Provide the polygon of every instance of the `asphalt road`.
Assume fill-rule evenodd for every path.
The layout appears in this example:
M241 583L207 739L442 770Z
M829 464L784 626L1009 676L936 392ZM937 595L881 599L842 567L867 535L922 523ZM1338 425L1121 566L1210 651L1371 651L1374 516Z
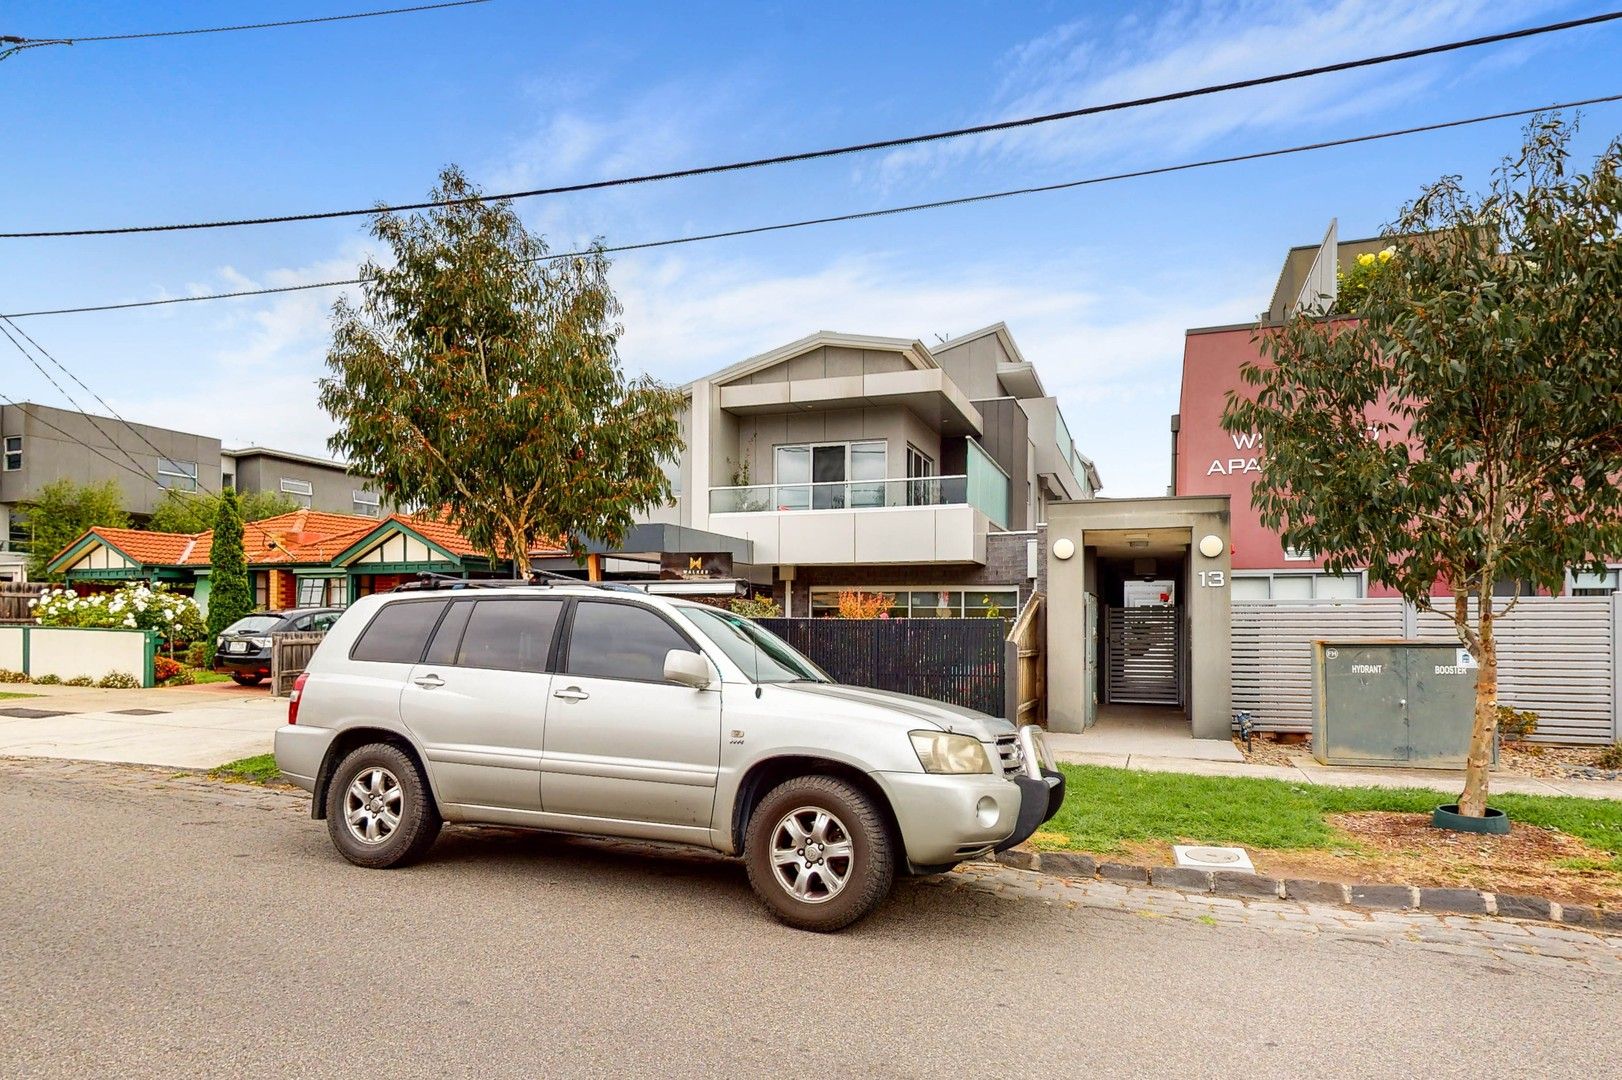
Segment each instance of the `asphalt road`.
M904 881L878 915L839 936L815 936L778 926L756 905L739 866L722 860L645 854L506 831L446 830L428 863L404 872L361 871L338 859L302 799L127 768L0 760L0 1076L176 1075L409 1076L932 1076L1600 1076L1622 1059L1622 971L1531 955L1518 963L1327 934L1302 935L1181 917L1046 902L990 877L943 887Z

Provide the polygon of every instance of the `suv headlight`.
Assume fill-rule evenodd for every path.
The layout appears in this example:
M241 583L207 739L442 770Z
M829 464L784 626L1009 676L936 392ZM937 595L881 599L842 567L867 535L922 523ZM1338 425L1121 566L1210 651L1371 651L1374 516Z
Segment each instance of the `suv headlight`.
M986 774L992 772L990 760L981 741L971 736L938 731L915 731L908 733L924 771L936 774Z

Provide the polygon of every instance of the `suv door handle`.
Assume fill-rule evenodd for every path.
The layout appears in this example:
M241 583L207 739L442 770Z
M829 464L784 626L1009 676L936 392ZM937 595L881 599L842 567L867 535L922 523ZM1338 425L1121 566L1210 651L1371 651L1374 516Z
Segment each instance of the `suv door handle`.
M565 700L576 701L588 699L590 694L576 687L572 687L556 691L553 696Z
M435 674L430 673L413 680L416 685L425 689L432 689L440 687L444 685L444 680Z

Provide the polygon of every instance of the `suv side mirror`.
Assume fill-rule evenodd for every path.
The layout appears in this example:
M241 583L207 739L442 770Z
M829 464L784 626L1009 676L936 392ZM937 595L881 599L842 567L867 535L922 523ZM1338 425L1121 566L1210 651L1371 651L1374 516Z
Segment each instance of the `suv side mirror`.
M686 650L674 649L667 653L664 664L663 675L666 681L698 689L706 689L712 683L712 673L708 663L702 655Z

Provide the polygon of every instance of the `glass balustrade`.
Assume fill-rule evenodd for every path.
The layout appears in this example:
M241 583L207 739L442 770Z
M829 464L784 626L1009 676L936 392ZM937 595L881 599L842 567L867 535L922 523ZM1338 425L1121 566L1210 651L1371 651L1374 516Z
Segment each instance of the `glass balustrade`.
M710 489L710 510L711 514L728 513L869 509L915 506L959 505L968 503L968 476L953 476L781 484L768 484Z

